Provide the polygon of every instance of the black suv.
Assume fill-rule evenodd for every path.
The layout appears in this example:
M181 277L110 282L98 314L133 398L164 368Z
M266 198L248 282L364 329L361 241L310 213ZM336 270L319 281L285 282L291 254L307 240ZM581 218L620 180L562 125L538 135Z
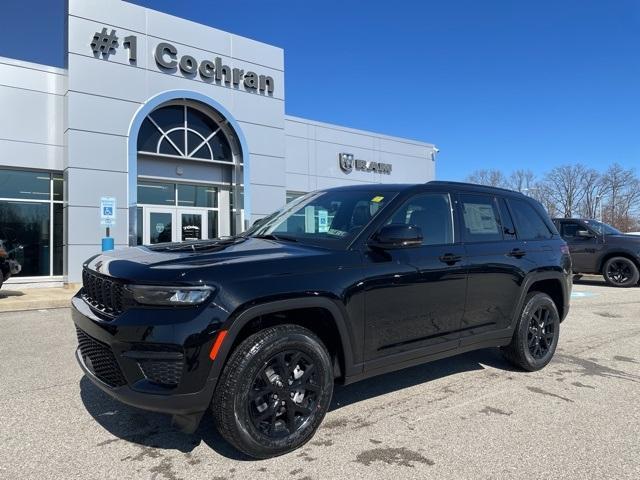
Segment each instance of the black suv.
M76 356L86 375L99 387L120 401L145 409L172 414L175 425L192 432L209 406L218 430L230 443L250 456L263 458L285 453L310 440L330 405L334 382L351 383L365 378L480 348L501 347L508 360L529 372L546 366L557 347L560 323L568 313L572 275L568 247L539 203L516 192L466 184L436 181L421 185L362 185L310 192L261 221L242 235L222 239L135 247L95 256L84 264L83 287L73 299L73 315L79 343Z
M578 274L601 274L609 285L617 287L629 287L637 285L640 279L640 236L625 234L611 226L595 220L587 219L557 218L552 220L569 246L573 264L573 271Z

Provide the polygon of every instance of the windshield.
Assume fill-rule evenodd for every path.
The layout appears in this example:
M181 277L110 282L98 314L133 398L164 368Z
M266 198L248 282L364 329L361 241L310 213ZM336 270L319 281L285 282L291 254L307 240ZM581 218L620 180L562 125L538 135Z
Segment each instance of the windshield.
M333 248L343 248L362 231L367 224L397 195L396 191L381 191L371 190L334 190L314 192L301 197L288 204L284 208L265 218L259 224L247 230L246 235L254 237L269 237L276 240L295 241Z
M594 220L585 220L585 223L592 229L596 232L601 235L610 234L621 234L621 232L613 227L607 224Z

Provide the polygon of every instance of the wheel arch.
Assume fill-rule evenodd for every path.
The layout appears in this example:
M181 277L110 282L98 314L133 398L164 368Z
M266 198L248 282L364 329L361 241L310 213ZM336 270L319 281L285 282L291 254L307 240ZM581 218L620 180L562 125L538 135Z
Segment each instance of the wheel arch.
M241 342L252 334L264 328L280 324L296 324L309 329L321 339L334 359L334 372L340 377L352 375L358 371L357 367L354 363L352 342L353 336L349 328L345 316L338 306L331 299L324 297L304 298L297 298L271 301L249 307L235 314L226 322L227 334L224 341L212 366L210 377L219 377L233 349Z
M566 281L564 275L558 272L537 272L527 277L523 283L521 293L514 316L513 324L514 328L517 323L519 315L522 310L524 302L528 293L535 291L539 291L550 296L556 305L560 318L562 322L568 313L569 307L569 300L570 290L565 287Z
M623 257L628 259L634 263L640 271L640 261L632 252L622 249L618 250L614 250L606 252L599 260L598 269L598 273L604 274L604 271L603 271L605 263L610 259L616 257Z

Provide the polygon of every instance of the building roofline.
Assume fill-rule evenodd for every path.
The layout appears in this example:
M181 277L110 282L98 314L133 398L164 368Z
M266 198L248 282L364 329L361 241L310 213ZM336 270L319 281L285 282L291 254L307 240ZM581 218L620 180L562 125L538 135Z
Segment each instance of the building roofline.
M401 142L404 143L431 148L435 148L434 144L404 137L394 136L368 130L358 129L341 125L330 123L307 119L306 118L285 114L285 120L289 120L295 122L309 124L326 128L378 138Z
M9 66L34 70L55 74L67 76L67 70L63 68L55 67L17 59L6 57L0 56L0 64L8 65Z

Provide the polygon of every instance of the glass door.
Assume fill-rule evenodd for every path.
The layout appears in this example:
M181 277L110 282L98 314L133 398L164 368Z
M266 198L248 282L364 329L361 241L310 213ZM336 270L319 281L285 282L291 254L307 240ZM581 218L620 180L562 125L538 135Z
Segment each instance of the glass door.
M179 209L177 212L178 222L178 241L200 240L208 238L207 217L207 211L190 209L186 210Z
M144 212L144 236L143 240L144 244L152 244L177 241L175 233L175 227L176 223L175 218L176 214L174 209L168 209L152 207L145 207Z

